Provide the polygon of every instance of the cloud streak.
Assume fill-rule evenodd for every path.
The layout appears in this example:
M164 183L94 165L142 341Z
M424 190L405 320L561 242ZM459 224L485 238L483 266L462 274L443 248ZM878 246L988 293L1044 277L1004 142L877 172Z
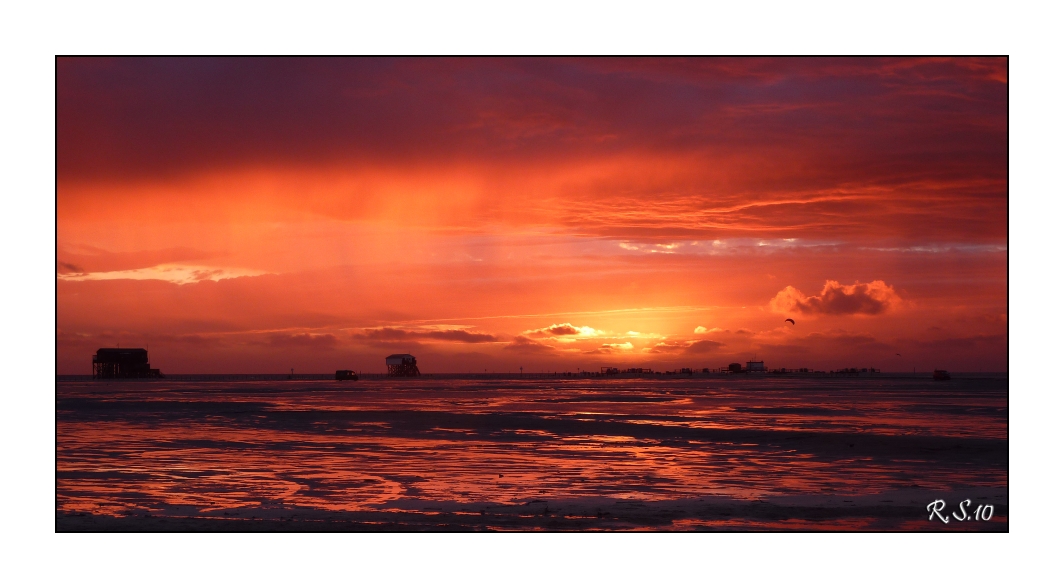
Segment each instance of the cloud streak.
M682 353L692 355L702 355L720 350L725 344L717 341L709 340L698 340L696 341L663 341L645 349L645 353L660 354L675 354Z
M518 353L530 353L534 354L551 353L555 351L554 347L532 339L528 337L519 335L502 348L506 351Z
M567 322L566 323L554 324L543 328L528 330L523 333L526 337L587 337L601 336L603 332L588 326L579 327Z
M328 333L321 334L301 333L273 333L266 336L266 340L271 346L286 347L334 348L339 344L339 340L335 335Z
M391 328L367 329L352 335L353 339L365 341L393 342L408 341L437 341L467 343L488 343L501 341L498 337L490 334L474 332L460 329L432 330L419 331Z
M205 281L215 282L236 278L262 276L269 272L243 268L235 268L171 265L167 264L144 268L110 271L71 273L72 269L81 269L70 264L58 263L57 268L57 279L67 281L142 280L158 280L180 285L193 284Z

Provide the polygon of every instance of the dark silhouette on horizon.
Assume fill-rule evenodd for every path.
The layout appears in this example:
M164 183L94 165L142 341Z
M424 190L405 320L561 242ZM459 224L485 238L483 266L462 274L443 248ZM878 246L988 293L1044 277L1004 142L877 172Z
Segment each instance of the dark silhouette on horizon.
M409 354L394 354L386 357L386 364L389 376L404 377L413 377L420 376L420 372L417 366L415 357Z
M163 378L160 369L152 369L148 361L148 353L146 349L140 348L100 348L92 358L93 372L93 379L142 378Z

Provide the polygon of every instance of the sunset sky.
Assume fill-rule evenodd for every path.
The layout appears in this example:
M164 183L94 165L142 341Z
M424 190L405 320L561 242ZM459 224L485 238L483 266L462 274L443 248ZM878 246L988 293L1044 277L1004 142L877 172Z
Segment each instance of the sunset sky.
M91 374L91 356L99 346L146 347L163 373L324 373L342 369L380 372L389 353L413 353L423 373L597 370L601 367L713 368L757 358L773 368L1007 371L1008 60L1004 59L442 59L232 59L60 58L57 62L56 372Z

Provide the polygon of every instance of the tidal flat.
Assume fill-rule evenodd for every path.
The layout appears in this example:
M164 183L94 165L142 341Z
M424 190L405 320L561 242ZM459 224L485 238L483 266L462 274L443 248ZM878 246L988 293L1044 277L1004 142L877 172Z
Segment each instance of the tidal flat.
M520 378L485 380L450 378L331 381L61 381L56 384L56 531L409 531L520 530L791 531L1008 531L1008 379L1006 374L958 374L944 383L903 373L866 378L720 376L700 378ZM946 501L942 515L971 513L980 504L982 518L942 521L926 508L935 500Z

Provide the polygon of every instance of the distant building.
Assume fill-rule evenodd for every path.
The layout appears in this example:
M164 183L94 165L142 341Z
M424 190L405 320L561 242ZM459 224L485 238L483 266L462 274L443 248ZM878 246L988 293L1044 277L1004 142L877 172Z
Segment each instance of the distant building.
M741 373L743 370L741 363L730 363L728 367L728 371L732 373Z
M99 348L92 359L93 379L145 378L158 378L162 377L160 370L151 368L148 362L148 353L146 349L140 348Z
M411 377L420 375L416 362L416 358L409 354L394 354L386 357L386 364L389 376Z
M748 361L746 364L746 372L764 372L765 370L764 361Z
M613 367L600 367L600 373L609 375L612 374L620 374L620 369Z

